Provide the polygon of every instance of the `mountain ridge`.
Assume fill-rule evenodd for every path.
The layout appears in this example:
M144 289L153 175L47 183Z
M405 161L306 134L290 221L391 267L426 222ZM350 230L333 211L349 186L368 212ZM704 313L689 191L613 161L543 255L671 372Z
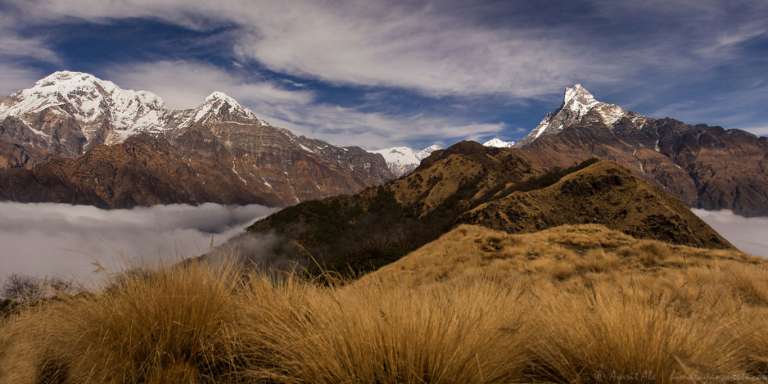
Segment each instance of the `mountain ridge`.
M28 89L19 91L7 99L0 109L0 197L17 201L92 202L100 206L119 208L158 203L201 203L206 201L234 204L267 202L271 205L284 206L307 200L354 192L393 178L382 156L369 153L358 147L337 147L323 141L293 134L288 130L272 126L224 92L212 92L198 107L181 110L167 109L161 98L147 91L123 90L113 83L88 74L73 72L54 72ZM198 190L178 193L165 189L166 196L158 196L147 180L160 176L179 182L186 180ZM166 149L168 155L124 162L126 148L149 148L153 146ZM228 186L228 190L220 189L221 196L212 196L211 183ZM199 174L203 181L191 180L186 175ZM143 193L128 183L133 183L146 189ZM88 164L99 164L99 170L89 168ZM147 176L137 179L127 174ZM23 188L27 196L13 188Z
M507 149L486 147L474 142L460 142L444 150L434 152L409 174L380 186L368 188L355 195L334 197L299 204L285 209L257 222L248 228L249 236L273 235L280 239L279 253L289 259L303 261L310 269L314 263L330 270L344 273L369 271L391 262L441 235L459 224L477 224L514 233L535 231L563 224L600 224L641 237L669 241L680 244L718 248L730 248L729 244L691 212L687 207L615 163L594 159L568 169L557 170L542 166L539 159L518 148ZM564 207L558 200L561 191L580 203Z

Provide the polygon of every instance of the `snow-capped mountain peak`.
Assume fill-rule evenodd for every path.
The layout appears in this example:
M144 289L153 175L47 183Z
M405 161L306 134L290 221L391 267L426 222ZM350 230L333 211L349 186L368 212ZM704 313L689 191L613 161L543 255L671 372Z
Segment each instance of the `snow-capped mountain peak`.
M98 144L115 144L125 141L128 137L141 133L159 134L200 123L217 122L265 125L253 112L225 93L217 91L210 94L199 107L183 110L170 110L158 95L148 91L124 89L114 83L87 73L71 71L57 71L39 80L30 88L21 90L6 98L0 98L0 121L12 116L19 119L26 125L33 136L49 145L72 144L75 151L81 143L85 148Z
M436 144L434 144L421 150L415 150L409 147L403 146L394 147L376 150L369 152L380 154L382 155L393 174L398 177L408 173L414 169L420 164L422 160L429 156L433 152L443 148Z
M498 138L493 138L483 143L482 145L486 147L505 148L510 148L514 146L515 145L515 141L505 141Z
M574 84L573 86L567 87L564 92L563 101L560 107L555 111L547 114L541 121L522 142L526 144L531 142L543 135L556 134L569 127L576 125L589 115L594 117L605 126L611 129L623 117L629 113L617 105L602 102L596 99L593 94L580 84Z
M563 107L567 108L574 113L576 113L579 117L583 116L591 110L595 106L600 103L589 91L580 84L576 84L570 87L566 87L563 100Z
M211 120L220 121L244 121L244 120L262 123L251 110L243 106L236 100L232 97L220 91L215 91L206 97L204 103L195 110L194 116L182 125L187 126L195 123L206 122Z
M205 103L218 102L228 103L228 104L244 109L235 99L221 91L215 91L208 95L205 99Z
M88 143L100 136L106 143L118 142L137 131L149 131L161 129L166 111L164 102L160 97L150 92L122 89L112 82L104 80L87 73L68 71L58 71L38 81L30 88L19 91L10 96L10 100L0 106L0 120L10 116L18 117L29 124L36 114L47 113L69 116L81 124L84 137ZM111 127L110 132L102 132L105 124Z

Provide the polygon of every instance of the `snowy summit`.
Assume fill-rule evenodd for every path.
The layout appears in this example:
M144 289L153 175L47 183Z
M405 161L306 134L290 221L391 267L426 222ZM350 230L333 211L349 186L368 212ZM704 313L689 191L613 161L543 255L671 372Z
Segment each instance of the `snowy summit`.
M529 143L544 135L557 134L567 127L575 126L589 116L591 121L596 121L611 129L624 117L631 113L617 105L602 102L596 99L593 94L580 84L576 84L565 89L562 105L555 111L547 114L536 127L522 142ZM632 114L632 118L638 118L638 115Z
M58 71L36 82L32 88L22 90L11 95L9 100L0 105L0 120L10 116L18 117L29 124L36 114L43 112L71 116L83 125L83 135L89 142L100 134L99 128L105 124L111 125L114 133L106 139L106 143L117 142L137 131L150 131L162 129L166 111L164 102L160 97L150 92L129 90L122 89L112 82L103 80L86 73L66 71Z
M18 118L40 139L50 142L58 136L57 132L34 128L41 119L48 121L73 121L80 131L86 147L98 144L115 144L125 141L128 137L141 133L160 134L167 131L209 121L233 121L264 125L253 112L239 104L235 99L221 92L212 92L199 107L183 110L173 110L166 108L164 101L159 96L147 91L124 89L111 82L87 73L68 71L58 71L39 80L30 88L18 91L0 103L0 121L10 117Z
M433 152L442 148L441 146L435 144L420 150L414 150L413 148L402 146L369 151L373 153L381 154L384 158L388 166L394 175L398 177L408 173L418 167L422 160L427 157Z
M486 147L503 148L510 148L514 146L515 145L515 141L505 141L498 138L493 138L483 143L482 145Z

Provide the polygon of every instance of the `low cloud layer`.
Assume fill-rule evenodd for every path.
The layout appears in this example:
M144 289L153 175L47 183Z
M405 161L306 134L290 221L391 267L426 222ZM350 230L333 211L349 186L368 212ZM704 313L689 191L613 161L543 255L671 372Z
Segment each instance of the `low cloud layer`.
M209 203L200 206L172 205L136 208L128 210L104 210L89 206L44 203L40 204L6 203L0 203L0 285L8 275L13 273L34 276L49 276L88 282L98 281L109 273L128 267L149 266L174 263L185 257L198 255L240 233L248 224L270 213L272 209L258 205L238 206L225 206ZM107 270L95 272L102 267Z
M749 218L737 215L732 212L727 210L717 211L709 211L697 209L693 209L693 212L739 249L752 255L768 257L768 227L768 217L761 217Z

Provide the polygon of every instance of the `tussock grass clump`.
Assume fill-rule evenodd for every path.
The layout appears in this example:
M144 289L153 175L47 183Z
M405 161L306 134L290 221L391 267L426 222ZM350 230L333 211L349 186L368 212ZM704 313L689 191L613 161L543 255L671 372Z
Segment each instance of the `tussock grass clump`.
M122 279L102 294L67 299L28 312L13 320L4 334L14 345L3 360L23 365L4 370L0 380L11 383L55 382L78 383L129 383L212 382L214 377L220 382L234 372L233 349L237 347L236 330L240 313L234 293L239 281L233 270L228 268L209 268L196 263L147 275L135 275Z
M249 325L242 336L263 366L249 372L253 379L269 379L286 383L493 383L510 382L520 378L525 367L525 346L528 336L521 329L521 314L525 312L514 295L493 285L483 284L462 289L409 290L405 289L389 289L374 284L361 288L316 291L297 301L293 293L281 294L280 298L266 297L256 290L251 294L246 312ZM289 285L281 288L290 291L297 288ZM277 309L265 312L264 307Z
M541 337L530 351L535 373L545 379L562 382L604 382L609 383L630 382L669 383L678 381L728 381L722 379L735 377L743 372L741 329L737 313L722 306L708 310L698 309L688 316L679 313L674 302L667 295L645 291L621 292L615 287L602 286L588 294L556 294L547 298L536 315L534 332Z

